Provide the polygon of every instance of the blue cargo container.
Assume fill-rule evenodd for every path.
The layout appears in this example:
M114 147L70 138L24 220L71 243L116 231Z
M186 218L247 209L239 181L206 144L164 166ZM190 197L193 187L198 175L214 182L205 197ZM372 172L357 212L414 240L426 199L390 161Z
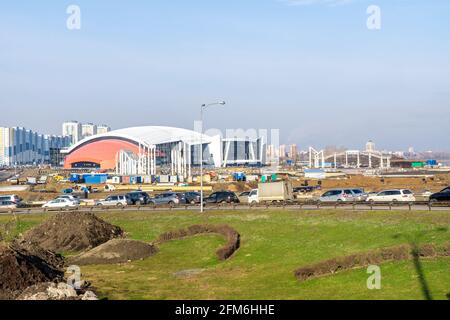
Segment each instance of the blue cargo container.
M105 184L108 178L107 174L87 174L82 176L86 184Z
M426 163L428 166L436 166L438 165L437 160L427 160Z
M84 179L82 175L73 173L73 174L70 175L69 181L73 183L83 183L84 181Z

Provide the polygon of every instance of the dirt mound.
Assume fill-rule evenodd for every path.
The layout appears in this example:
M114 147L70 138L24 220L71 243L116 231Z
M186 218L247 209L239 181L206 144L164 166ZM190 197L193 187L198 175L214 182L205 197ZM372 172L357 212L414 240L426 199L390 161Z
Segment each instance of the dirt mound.
M240 234L234 229L227 225L193 225L186 229L182 229L165 233L159 236L159 243L163 243L171 240L180 239L187 237L201 234L205 234L214 233L223 235L227 240L227 242L224 247L220 248L216 253L219 259L223 261L229 258L239 249L240 245Z
M93 248L106 242L114 238L118 238L123 236L123 230L100 219L92 213L82 212L72 212L68 213L61 213L57 214L42 224L32 229L25 234L23 239L25 242L34 243L45 249L57 252L69 252L80 251Z
M25 289L33 285L43 282L50 282L63 279L64 273L60 268L63 263L62 257L45 250L36 247L29 251L16 243L10 246L0 245L0 300L5 300L13 299Z
M304 281L325 275L333 274L338 272L355 268L366 267L370 265L375 265L391 261L399 261L411 259L415 256L418 257L428 258L435 257L446 257L450 256L450 243L440 247L436 247L431 244L426 244L414 249L408 245L404 245L382 249L370 252L356 254L332 259L324 261L308 266L303 267L298 269L294 272L297 279L301 281Z
M155 246L144 242L122 239L113 239L89 251L69 259L70 264L80 265L107 264L125 263L131 261L147 258L153 255L158 251Z

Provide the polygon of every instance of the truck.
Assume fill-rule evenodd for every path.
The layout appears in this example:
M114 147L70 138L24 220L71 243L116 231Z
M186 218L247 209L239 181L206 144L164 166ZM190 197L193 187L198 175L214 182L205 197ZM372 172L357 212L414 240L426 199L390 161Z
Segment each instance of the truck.
M294 196L293 192L292 183L289 181L277 181L279 182L261 183L258 184L258 189L251 190L249 197L249 203L252 204L268 202L288 202L294 200Z

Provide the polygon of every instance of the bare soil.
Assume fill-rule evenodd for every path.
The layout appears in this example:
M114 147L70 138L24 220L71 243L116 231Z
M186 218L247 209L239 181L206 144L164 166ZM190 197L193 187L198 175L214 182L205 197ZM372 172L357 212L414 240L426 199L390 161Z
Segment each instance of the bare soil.
M15 299L22 291L31 286L44 282L49 282L58 281L63 279L64 273L60 267L63 263L63 258L60 256L38 247L29 250L25 247L21 247L18 243L14 243L9 246L0 243L0 300L8 300Z
M158 249L154 245L139 241L123 239L113 239L89 251L68 259L69 264L82 265L98 265L109 264L126 263L126 262L144 259L152 256L157 253Z
M26 233L23 238L24 242L36 244L45 249L56 252L77 252L90 249L98 246L112 239L123 237L124 233L122 229L104 221L92 213L82 212L69 212L67 213L59 213L49 219L42 224L32 229Z

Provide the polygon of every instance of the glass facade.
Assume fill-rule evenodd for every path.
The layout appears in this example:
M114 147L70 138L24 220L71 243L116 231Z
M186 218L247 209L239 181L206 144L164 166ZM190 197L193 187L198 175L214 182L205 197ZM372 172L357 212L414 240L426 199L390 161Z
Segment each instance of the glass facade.
M60 150L69 146L71 138L67 137L48 135L44 135L18 127L10 128L0 127L0 166L26 165L41 164L51 164L51 149L56 149Z

